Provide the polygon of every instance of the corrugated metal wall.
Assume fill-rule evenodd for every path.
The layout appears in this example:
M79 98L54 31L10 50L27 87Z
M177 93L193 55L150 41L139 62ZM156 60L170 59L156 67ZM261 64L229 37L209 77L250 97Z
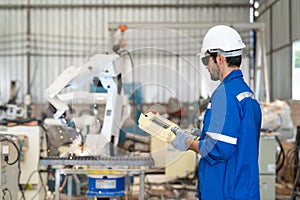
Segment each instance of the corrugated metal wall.
M33 99L33 103L44 103L43 92L65 68L71 65L79 66L90 56L96 53L104 53L110 50L110 37L108 29L111 22L137 22L141 23L174 22L194 23L195 25L212 22L223 23L239 22L244 23L249 22L249 9L250 5L248 0L212 1L213 0L176 1L146 0L142 1L134 0L124 2L120 0L109 1L83 0L27 0L0 0L0 20L1 24L0 43L0 98L1 102L7 102L10 94L9 85L11 80L17 80L19 90L17 102L22 102L24 93L31 92ZM174 96L185 102L194 101L203 93L209 93L214 85L207 81L203 81L205 76L205 69L200 68L199 60L194 56L200 48L201 41L206 29L193 29L179 28L175 30L165 29L151 32L127 31L124 36L128 44L128 48L132 48L135 66L134 73L135 82L140 82L143 86L143 101L150 103L156 102L160 103L167 102L170 96ZM125 81L132 82L132 73L127 72ZM248 44L249 32L244 32L245 39ZM121 37L117 31L114 37L116 41Z
M292 1L291 2L291 7L292 19L291 24L293 25L292 32L292 39L293 41L300 38L300 14L299 10L300 6L300 1L294 0Z
M278 98L281 99L290 99L292 96L291 91L292 79L291 81L292 73L292 42L300 38L300 17L299 13L300 7L300 0L265 0L258 10L260 14L256 20L262 22L266 23L266 37L267 39L266 44L268 59L269 73L271 98L274 99Z

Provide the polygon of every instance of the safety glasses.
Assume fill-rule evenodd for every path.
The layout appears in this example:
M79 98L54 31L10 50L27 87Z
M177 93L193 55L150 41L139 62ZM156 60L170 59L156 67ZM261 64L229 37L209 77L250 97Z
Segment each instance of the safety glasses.
M208 55L206 56L201 58L202 62L205 66L207 66L210 58L211 56L212 55Z

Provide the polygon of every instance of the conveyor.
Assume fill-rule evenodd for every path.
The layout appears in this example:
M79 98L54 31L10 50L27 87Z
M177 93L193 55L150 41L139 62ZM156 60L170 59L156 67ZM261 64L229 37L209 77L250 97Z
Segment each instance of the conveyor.
M63 157L55 156L52 156L48 157L44 157L40 158L40 165L87 165L108 166L150 166L154 165L154 160L150 157L127 156L114 156L110 157L98 156L75 156Z

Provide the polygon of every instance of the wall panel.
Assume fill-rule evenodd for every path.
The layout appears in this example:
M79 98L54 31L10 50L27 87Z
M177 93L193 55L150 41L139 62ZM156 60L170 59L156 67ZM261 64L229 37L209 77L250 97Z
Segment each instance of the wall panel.
M257 21L264 22L266 26L266 44L268 59L269 76L270 80L271 99L289 99L292 97L291 92L291 76L292 62L291 64L292 56L291 51L292 45L292 41L300 37L300 32L299 13L300 5L298 0L268 0L263 2L259 9L260 15L257 19Z
M290 47L288 47L274 53L273 58L273 63L272 68L273 68L271 76L272 83L271 81L272 89L272 95L281 99L290 99L291 97L291 85L290 78L286 77L290 77L291 71L291 65L292 65L290 61Z
M291 9L292 23L291 21L292 27L292 40L295 40L300 39L300 11L299 13L300 7L300 1L298 0L291 0Z
M1 102L7 102L9 95L9 81L18 78L22 86L18 97L18 102L23 102L22 97L27 91L27 83L31 82L31 89L34 103L44 103L43 92L65 68L71 65L79 66L90 56L96 53L103 53L110 50L110 35L108 28L109 22L180 22L195 23L196 27L199 23L216 22L224 23L229 22L236 22L247 23L249 19L249 11L248 0L215 1L201 0L190 1L156 0L131 0L127 1L117 0L31 0L30 19L30 34L28 35L26 1L20 0L0 0L0 31L0 41L2 45L0 53L0 84L1 94L0 98ZM200 49L203 36L206 31L205 29L179 29L178 33L186 35L189 41L180 36L175 36L171 32L165 35L158 31L152 34L145 32L141 35L125 33L129 49L131 48L138 69L134 70L135 81L141 82L154 80L158 86L152 85L145 87L143 99L146 103L157 102L167 102L170 96L177 96L182 101L187 102L196 100L203 93L207 94L213 84L203 78L206 70L200 69L199 58L195 58L195 53ZM30 49L30 80L27 79L27 53ZM247 42L249 33L242 33ZM120 37L118 31L115 36L116 42ZM171 52L174 48L177 52ZM128 82L133 81L129 77ZM24 6L21 10L20 4ZM229 6L230 2L234 6ZM161 49L155 47L160 47L164 45ZM176 55L179 51L180 56Z
M289 34L290 36L289 29L289 1L279 1L279 2L275 4L272 8L272 35L273 49L275 49L280 48L280 47L289 43Z

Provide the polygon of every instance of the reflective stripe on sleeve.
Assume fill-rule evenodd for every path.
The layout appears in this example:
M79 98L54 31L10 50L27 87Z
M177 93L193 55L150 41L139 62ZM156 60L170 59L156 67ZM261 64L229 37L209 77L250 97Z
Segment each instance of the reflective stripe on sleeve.
M237 101L242 101L244 99L249 97L254 98L254 97L253 93L249 92L243 92L239 94L235 97L239 100Z
M211 109L211 103L208 103L207 108L207 109Z
M227 143L235 145L237 144L237 138L232 137L221 134L220 133L206 132L207 135L213 139Z

